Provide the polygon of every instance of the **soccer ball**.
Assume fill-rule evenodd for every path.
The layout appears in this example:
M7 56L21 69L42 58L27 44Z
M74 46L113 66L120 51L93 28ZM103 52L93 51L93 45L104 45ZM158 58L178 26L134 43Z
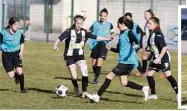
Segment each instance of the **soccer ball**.
M64 97L67 96L68 92L68 88L66 86L62 85L58 85L56 88L56 95L60 97Z

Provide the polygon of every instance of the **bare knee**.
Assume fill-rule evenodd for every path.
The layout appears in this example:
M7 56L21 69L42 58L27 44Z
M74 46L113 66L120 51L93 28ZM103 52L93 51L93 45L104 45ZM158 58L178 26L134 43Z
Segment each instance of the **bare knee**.
M123 86L127 86L127 82L129 81L121 81L121 85Z
M8 74L9 78L13 79L15 74L14 75L14 71L10 71L12 72L8 72Z

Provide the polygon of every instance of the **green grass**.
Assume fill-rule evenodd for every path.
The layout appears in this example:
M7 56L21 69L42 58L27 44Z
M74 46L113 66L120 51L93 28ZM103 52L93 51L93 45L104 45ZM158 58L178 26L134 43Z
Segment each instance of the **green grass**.
M25 46L24 57L23 62L25 78L25 85L28 90L28 94L21 94L19 89L19 85L15 84L13 79L9 79L3 68L2 64L0 64L0 109L177 109L177 104L175 101L175 95L167 79L159 79L159 73L156 73L155 76L156 85L158 100L150 100L146 102L143 100L142 93L139 91L133 90L129 88L125 88L120 85L120 81L119 77L114 78L110 86L107 90L103 95L102 98L98 104L94 103L90 103L90 101L88 98L84 99L79 98L74 96L73 87L70 80L67 80L70 76L69 72L62 57L64 44L59 45L60 49L58 52L52 51L52 43L42 43L38 42L26 41ZM102 69L102 75L101 73L99 84L95 85L89 84L88 91L90 93L96 93L98 89L102 84L105 78L105 75L111 71L117 64L117 60L118 56L116 54L109 52L107 59L104 63ZM57 97L54 92L57 85L62 84L69 88L69 93L67 97L61 98ZM172 73L177 80L178 61L177 52L171 52L172 62ZM85 48L85 54L88 66L89 74L89 80L92 81L94 73L93 75L91 64L91 60L89 57L90 53L88 50L87 45ZM148 85L146 78L138 78L133 75L137 72L136 71L135 69L129 79L137 83L144 85ZM78 71L79 78L81 79L81 73ZM79 82L80 87L81 89L81 80Z
M187 63L186 58L187 60L187 55L182 55L182 64L181 62L182 66L181 68L182 72L181 74L182 84L181 82L182 86L180 87L182 87L181 91L182 93L181 97L182 103L182 105L187 105L187 86L186 88L187 80L187 71L186 66L187 68Z

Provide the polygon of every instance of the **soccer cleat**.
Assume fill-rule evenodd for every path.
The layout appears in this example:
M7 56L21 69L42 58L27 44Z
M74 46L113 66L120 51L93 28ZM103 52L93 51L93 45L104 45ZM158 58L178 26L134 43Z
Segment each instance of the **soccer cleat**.
M149 86L144 86L142 90L144 93L144 100L147 101L149 92Z
M26 89L22 89L21 92L22 93L27 93L27 90Z
M152 94L154 95L150 95L148 98L148 99L152 99L156 100L158 98L156 94Z
M91 101L98 103L100 99L100 97L96 94L92 94L92 95L87 93L86 97L87 96Z
M74 90L75 96L79 97L80 95L79 88L78 87L74 87Z
M82 99L83 99L87 97L87 92L82 92L82 97L81 95Z
M176 94L176 101L178 104L178 94Z
M98 78L94 78L94 80L90 83L93 84L98 84Z
M19 84L19 80L18 75L15 71L15 84Z

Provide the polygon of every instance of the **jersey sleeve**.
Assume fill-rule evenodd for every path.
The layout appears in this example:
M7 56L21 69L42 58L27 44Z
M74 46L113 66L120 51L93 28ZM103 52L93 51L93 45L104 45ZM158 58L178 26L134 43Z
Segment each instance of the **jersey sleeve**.
M69 38L70 36L70 30L69 29L65 29L67 30L65 31L58 37L60 41L64 41L64 40Z
M155 39L156 45L157 43L159 47L162 48L166 46L167 46L166 42L165 42L163 34L159 33L154 36L156 36Z
M111 48L110 51L117 53L119 53L119 43L118 43L116 48Z
M93 25L89 28L90 32L93 32L94 25L93 27Z
M114 32L113 24L111 22L110 30L110 34L113 34Z
M86 31L86 37L85 35L86 38L97 39L97 36L92 34L92 32L88 31Z
M128 36L131 44L133 44L134 41L136 45L137 43L138 45L138 41L135 36L132 32L133 31L129 31Z
M0 45L3 41L3 36L0 32Z
M21 35L20 44L23 44L25 40L24 39L25 37L22 33Z
M140 32L141 36L142 38L145 34L143 30L139 27L139 24L137 27L137 33L139 34Z

